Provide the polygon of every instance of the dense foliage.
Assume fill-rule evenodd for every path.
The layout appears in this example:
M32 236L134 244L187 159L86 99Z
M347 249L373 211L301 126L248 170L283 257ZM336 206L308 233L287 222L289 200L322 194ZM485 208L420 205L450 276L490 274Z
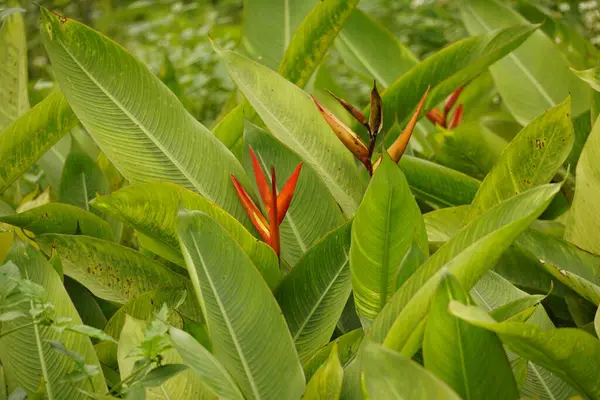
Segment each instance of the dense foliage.
M472 0L405 2L365 0L267 0L183 2L170 1L124 3L107 1L55 2L29 8L14 1L0 7L0 399L417 399L535 399L600 398L600 165L600 54L594 45L594 2Z

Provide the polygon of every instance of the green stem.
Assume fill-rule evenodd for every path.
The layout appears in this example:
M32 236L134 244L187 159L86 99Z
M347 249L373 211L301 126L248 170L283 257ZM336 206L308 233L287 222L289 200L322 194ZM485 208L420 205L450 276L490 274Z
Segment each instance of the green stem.
M25 328L30 327L36 324L35 320L34 322L28 323L9 330L4 332L0 333L0 339L3 337L20 330Z
M34 332L38 351L43 378L45 382L45 387L46 393L48 400L53 400L53 396L48 372L45 361L38 324L34 322L33 323ZM31 306L33 309L33 304Z
M109 395L111 393L115 393L128 381L136 376L142 371L149 365L149 361L139 368L131 373L131 374L122 380L109 391Z

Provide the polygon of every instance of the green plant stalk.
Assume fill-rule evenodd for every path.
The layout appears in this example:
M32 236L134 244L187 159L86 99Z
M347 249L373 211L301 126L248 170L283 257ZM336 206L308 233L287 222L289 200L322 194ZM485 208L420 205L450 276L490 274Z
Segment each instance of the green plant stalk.
M43 378L45 382L45 388L48 400L53 400L54 398L52 392L50 381L42 347L41 339L39 331L38 323L34 320L32 323L34 331L40 364L42 371ZM33 301L30 300L30 306L33 310Z
M139 368L133 371L130 375L123 379L108 392L108 394L113 393L117 393L120 388L128 381L135 377L148 366L151 362L146 362Z

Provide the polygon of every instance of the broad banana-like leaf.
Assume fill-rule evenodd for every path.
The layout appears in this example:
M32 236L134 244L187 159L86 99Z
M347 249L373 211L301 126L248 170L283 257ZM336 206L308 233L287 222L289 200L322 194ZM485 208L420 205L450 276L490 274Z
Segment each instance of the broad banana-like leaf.
M336 46L345 63L359 73L371 83L375 80L384 87L388 87L398 78L419 62L418 58L392 33L363 11L356 9L351 14L336 40Z
M249 182L240 164L216 137L187 112L173 93L146 67L115 42L80 23L54 14L42 8L41 36L51 60L56 77L71 107L101 149L130 182L166 181L175 183L198 192L219 205L241 221L248 220L228 176L233 173L246 186Z
M271 69L276 70L280 64L296 30L310 10L317 4L316 0L297 1L281 0L249 0L244 3L244 18L242 43L251 56Z
M280 309L269 288L242 249L228 233L209 215L196 211L181 211L179 218L178 233L182 249L198 301L201 305L209 330L215 357L229 372L247 399L276 399L299 398L305 389L304 374L292 338Z
M148 249L182 266L186 266L179 246L176 229L177 223L177 213L180 206L190 210L197 210L205 212L216 220L238 243L248 255L269 285L274 288L279 281L280 275L277 257L273 250L265 243L259 241L236 220L230 215L211 202L199 195L182 187L169 183L145 183L126 187L115 192L108 196L99 196L90 204L96 209L114 214L149 239L143 244L152 244Z
M228 69L230 75L274 136L287 146L292 149L308 164L314 169L326 185L347 216L353 215L360 201L364 188L352 155L338 139L324 120L309 95L273 71L238 54L231 51L217 50Z
M429 86L429 93L421 111L422 116L442 101L457 88L464 85L486 70L491 65L518 47L536 30L537 26L525 25L518 25L456 42L443 49L415 66L399 78L382 93L383 102L385 106L384 115L391 116L397 115L397 121L407 120L412 114L416 106ZM388 130L394 123L394 118L385 118L384 131Z
M192 337L189 333L170 326L169 335L172 343L182 359L199 378L207 388L220 398L236 400L243 400L244 398L236 384L227 371L214 356Z
M401 263L414 241L424 254L428 254L427 236L422 216L402 172L386 154L380 166L376 171L355 216L352 228L352 244L350 248L350 266L352 273L352 286L357 312L363 325L368 327L387 302L394 292L396 277Z
M435 155L435 161L445 166L464 173L477 179L483 179L499 160L502 152L508 143L505 140L488 129L482 124L478 122L470 122L472 123L463 124L452 130L439 129L428 136L434 149Z
M29 109L29 103L27 86L28 80L27 47L27 43L25 33L25 26L22 14L18 11L7 16L0 23L0 75L2 79L0 83L0 131L9 125L22 114Z
M517 121L522 125L527 125L546 110L559 104L570 94L573 98L573 115L577 116L588 108L588 94L585 85L568 71L569 63L550 38L541 31L536 31L518 48L490 67L490 71L505 104ZM487 34L512 25L526 23L526 19L507 6L496 0L469 0L462 3L461 12L463 22L471 35Z
M108 223L96 215L71 205L58 203L49 203L28 210L24 212L0 217L0 222L6 223L32 232L36 234L52 233L71 234L81 234L111 241L114 240L112 230Z
M349 261L351 222L349 222L328 234L309 249L292 270L283 280L276 291L276 297L286 320L300 358L301 362L305 362L318 350L329 342L352 289Z
M570 97L538 117L521 131L508 145L504 150L498 162L485 178L473 200L468 219L472 220L503 200L536 186L550 182L569 154L573 145L574 135L572 123L570 117Z
M187 369L179 373L159 386L145 389L145 398L152 400L163 400L176 399L187 400L206 399L215 400L218 398L207 390L199 378L191 370ZM145 322L134 318L127 315L123 329L119 340L118 349L118 357L119 371L122 379L127 378L134 370L134 363L142 357L136 357L131 355L132 351L144 341L144 334ZM183 359L175 349L169 349L162 354L164 363L161 365L178 364L183 364Z
M398 164L404 175L415 197L438 206L445 207L449 207L470 204L478 190L480 185L480 181L462 173L430 161L406 155L404 155Z
M145 292L162 287L175 287L186 288L189 284L189 280L134 250L114 243L87 236L55 234L45 234L36 237L36 241L48 255L53 245L62 261L64 273L83 285L99 298L122 304ZM197 315L198 311L192 298L186 301L192 311L182 312L188 315Z
M306 390L302 398L305 400L336 400L340 398L343 378L343 369L339 358L337 345L334 343L327 361L322 365L318 369L311 378L307 385Z
M529 229L516 240L517 247L536 261L535 265L549 273L557 280L573 290L583 297L596 305L600 305L600 276L597 271L600 264L600 257L586 252L567 242L535 230Z
M319 367L325 363L329 357L334 346L337 348L339 360L343 367L346 367L354 358L359 349L364 337L364 331L359 328L345 334L337 338L322 348L312 356L309 361L305 363L303 367L307 380L310 380Z
M222 118L212 129L215 136L235 155L237 159L241 159L242 157L244 124L245 110L243 106L239 105L233 109Z
M77 118L69 106L62 93L58 92L52 94L15 120L0 133L0 158L2 165L0 169L0 193L4 191L43 155L49 149L76 125Z
M65 377L74 370L73 361L53 351L47 340L60 340L67 348L80 354L87 364L99 366L99 361L89 338L78 333L66 331L61 334L52 327L36 326L24 328L15 333L0 337L0 362L3 366L8 391L13 392L16 388L20 387L30 394L36 393L40 385L40 377L44 377L46 397L50 400L67 399L84 399L89 398L77 390L77 386L71 384ZM82 324L81 319L63 286L60 278L40 253L24 242L16 240L6 260L11 261L21 270L21 276L44 287L48 296L48 301L52 303L57 316L71 318L73 323ZM2 323L2 333L32 321L26 318L18 318L12 321ZM91 378L95 389L101 392L107 390L103 375L99 374ZM19 310L29 316L29 302L19 306ZM93 390L86 381L81 388L85 390ZM8 264L1 268L7 268Z
M97 194L103 195L108 193L109 189L108 181L93 159L79 149L79 147L73 139L71 152L66 159L62 173L59 196L59 202L75 205L90 212L89 201L96 197Z
M452 275L447 273L442 276L432 300L431 309L426 325L423 342L423 350L424 366L451 387L464 399L517 399L519 394L510 364L501 342L496 335L483 329L475 327L448 313L448 305L452 300L464 304L472 304L469 295Z
M310 165L303 165L291 204L280 227L282 257L293 267L303 254L320 238L343 223L344 217L328 190ZM264 172L269 171L271 166L275 166L279 186L277 190L281 190L287 179L293 172L301 160L298 156L266 132L258 127L248 123L244 135L244 148L243 152L244 164L249 176L252 172L252 164L247 147L252 147Z
M508 199L494 207L464 228L443 246L418 269L394 295L376 319L373 328L373 338L384 341L386 346L393 349L402 350L412 334L427 314L432 295L438 283L441 270L445 265L466 290L470 290L483 274L493 267L494 262L502 253L530 223L540 215L560 188L557 183L534 188Z
M65 278L63 273L64 282L63 283L68 294L75 306L78 313L81 317L84 324L103 330L107 323L107 319L94 296L83 286L74 280L68 277ZM50 263L56 268L56 262L61 260L60 259L56 252L51 256Z
M441 380L420 365L398 353L384 347L377 343L370 342L365 346L362 356L362 368L364 379L364 389L370 398L385 400L424 399L442 399L457 400L461 398L448 386Z
M301 88L305 86L325 56L346 20L358 4L360 0L332 0L316 2L318 3L303 20L298 27L285 52L278 71L284 77Z
M600 341L588 333L576 328L561 328L548 331L531 324L519 322L506 322L498 323L480 308L452 302L449 306L449 312L473 325L495 332L510 349L522 357L533 361L549 370L566 381L582 394L594 399L600 397L600 368L591 368L586 360L594 359L600 356Z
M580 248L595 254L600 255L600 236L598 235L597 228L600 223L600 205L596 200L596 195L600 189L600 168L597 161L600 156L600 121L596 120L591 133L584 147L579 160L576 173L577 178L573 203L567 219L564 238Z

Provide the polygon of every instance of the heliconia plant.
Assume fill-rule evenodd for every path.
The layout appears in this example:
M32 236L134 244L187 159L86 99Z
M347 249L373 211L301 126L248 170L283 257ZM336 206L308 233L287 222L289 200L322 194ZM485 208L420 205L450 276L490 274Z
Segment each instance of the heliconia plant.
M124 6L117 2L99 12L92 1L90 22L115 35L116 41L77 21L41 7L25 11L40 14L39 33L24 34L33 22L15 0L0 10L0 399L338 400L377 399L600 399L600 237L598 233L600 180L599 53L571 24L533 3L474 0L433 3L461 21L470 36L431 51L424 60L353 0L301 1L245 0L242 27L218 25L209 36L196 26L198 13L222 14L221 4L179 7L154 1ZM236 88L210 130L202 103L224 102L224 90L207 91L194 85L228 75ZM338 71L351 71L371 94L363 109L355 106L357 96ZM161 63L157 76L131 52L157 60L151 38L160 38ZM50 64L34 61L28 60L28 45L44 46ZM119 35L138 31L149 30L142 50ZM209 51L211 74L197 75L199 51ZM188 55L172 37L193 43L193 58ZM240 49L227 40L241 32ZM172 21L184 29L179 36L170 30ZM51 80L52 92L37 91Z

